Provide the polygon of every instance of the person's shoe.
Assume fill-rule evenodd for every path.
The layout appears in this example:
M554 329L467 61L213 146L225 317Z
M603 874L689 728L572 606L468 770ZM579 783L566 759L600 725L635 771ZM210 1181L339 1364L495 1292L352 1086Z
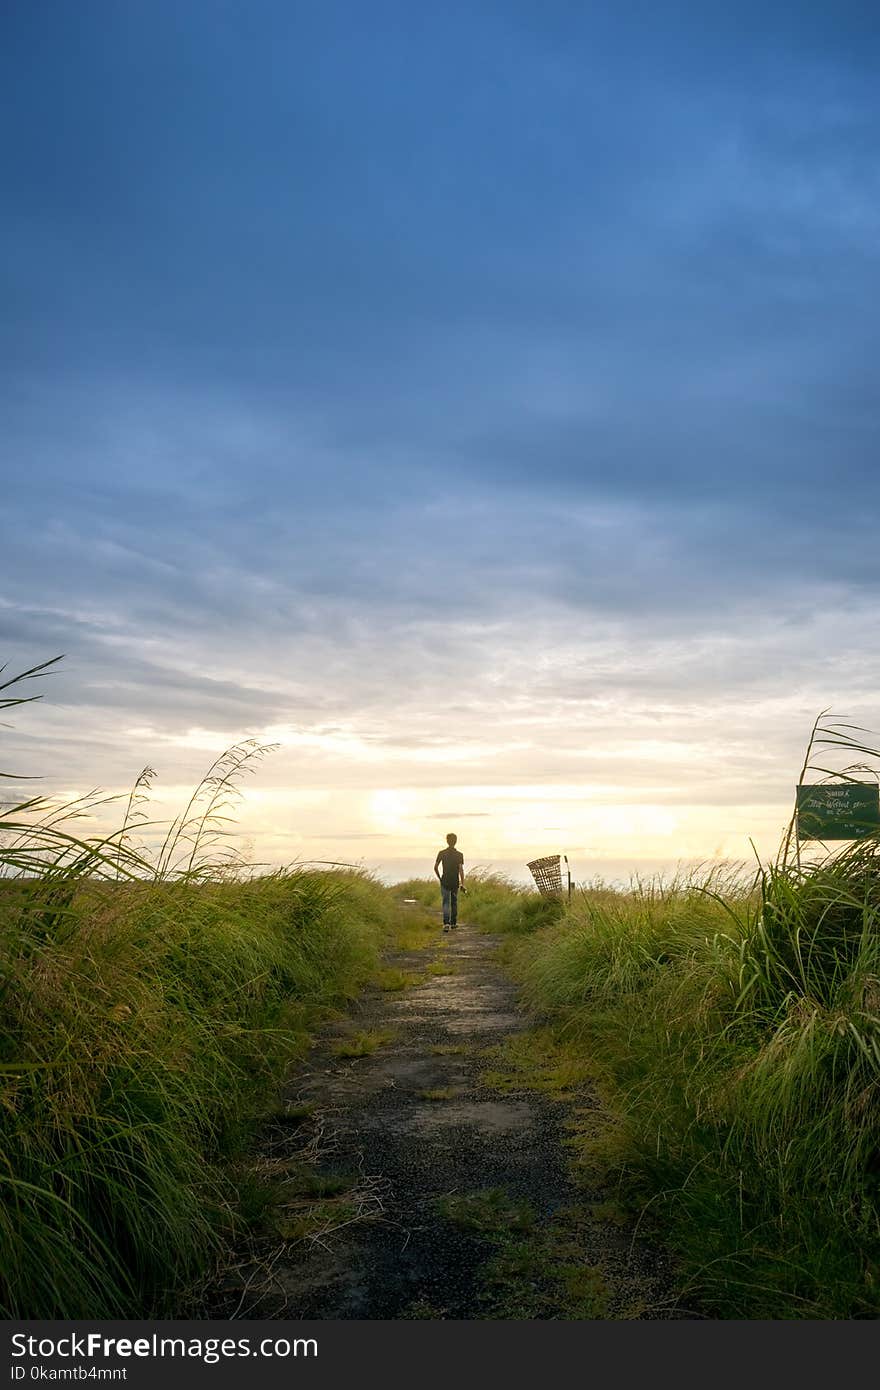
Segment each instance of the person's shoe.
M447 933L450 929L450 925L445 923L444 922L442 929L443 933Z

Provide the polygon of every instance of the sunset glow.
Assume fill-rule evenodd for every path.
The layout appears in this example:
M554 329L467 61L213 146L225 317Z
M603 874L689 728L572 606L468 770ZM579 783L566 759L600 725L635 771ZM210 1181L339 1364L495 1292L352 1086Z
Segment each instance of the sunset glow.
M532 855L567 851L577 878L685 861L773 854L788 816L804 743L819 709L878 727L876 301L880 212L875 162L879 102L861 21L807 11L794 23L766 14L629 16L610 7L390 6L305 6L107 5L53 9L13 6L3 79L22 132L8 160L4 258L17 277L5 320L3 657L14 669L65 653L39 704L19 711L4 738L5 765L51 792L126 791L143 766L156 768L153 813L174 815L216 754L245 736L279 746L245 785L239 831L256 862L341 858L392 876L403 865L429 873L438 842L454 828L468 860L522 874Z

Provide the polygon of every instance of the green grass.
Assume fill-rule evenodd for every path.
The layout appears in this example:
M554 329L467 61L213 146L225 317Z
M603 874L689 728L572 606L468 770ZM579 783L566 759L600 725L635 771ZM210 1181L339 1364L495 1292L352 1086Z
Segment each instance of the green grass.
M358 1058L371 1055L390 1042L395 1035L390 1031L381 1031L375 1030L360 1032L348 1038L343 1039L334 1044L332 1048L334 1055L341 1058Z
M790 833L776 861L753 876L717 868L669 882L635 880L627 892L600 885L576 892L569 907L494 877L472 878L467 920L507 938L500 957L513 971L539 1026L487 1053L484 1080L502 1090L536 1088L571 1105L568 1143L575 1175L614 1189L616 1207L667 1242L684 1271L682 1294L713 1316L750 1318L871 1318L880 1310L880 843L868 839L831 854L796 855ZM815 742L871 754L844 729L817 725Z
M684 1263L688 1293L715 1315L731 1317L830 1318L875 1316L880 1307L877 1129L880 1107L880 855L874 842L801 869L790 863L773 865L753 884L712 881L643 885L609 898L578 894L569 911L547 932L520 940L514 962L526 1003L552 1026L561 1044L559 1086L579 1053L605 1104L602 1110L581 1110L573 1122L572 1153L583 1173L614 1173L630 1206L645 1209ZM535 1080L527 1055L511 1069ZM538 1046L534 1072L552 1081Z
M7 1316L73 1317L122 1314L165 1305L163 1292L193 1274L219 1240L218 1216L227 1198L222 1160L245 1143L289 1064L307 1049L311 1030L331 1008L353 997L376 969L379 947L394 910L380 886L347 874L294 872L238 884L81 884L72 896L61 928L43 929L39 883L10 911L0 894L0 954L4 999L0 1041L0 1189L0 1305Z
M238 782L270 750L249 740L221 754L165 835L147 820L152 769L142 770L112 836L84 838L79 827L103 802L96 794L59 808L26 793L0 813L0 1314L10 1319L173 1316L177 1290L199 1276L237 1222L260 1222L275 1198L234 1174L261 1118L294 1126L303 1108L271 1113L285 1069L308 1048L314 1028L371 982L396 992L426 977L379 966L383 944L421 950L436 942L439 889L435 881L413 881L388 890L358 871L295 869L256 877L231 854L225 832ZM569 906L488 874L470 873L461 920L506 937L504 954L542 1028L486 1059L494 1085L531 1085L573 1105L568 1140L576 1172L613 1175L618 1202L652 1220L685 1269L685 1290L711 1315L753 1318L873 1318L880 1301L880 840L799 865L789 835L778 860L747 884L725 876L580 891ZM544 1316L560 1297L572 1316L602 1316L601 1276L583 1260L576 1230L551 1225L555 1248L517 1204L498 1193L449 1198L444 1215L497 1241L487 1316ZM373 1210L332 1187L296 1196L285 1239L319 1235ZM848 729L816 722L804 770L815 742L878 757ZM0 711L35 698L21 693L53 663L0 681ZM577 1104L590 1080L603 1105ZM530 1296L521 1276L542 1270Z
M490 1234L532 1230L535 1223L535 1215L528 1202L511 1198L502 1188L491 1188L468 1193L447 1195L434 1200L435 1209L442 1218L464 1229Z
M576 1099L593 1080L594 1068L578 1044L560 1038L552 1028L544 1027L510 1035L503 1043L485 1050L482 1056L488 1066L481 1076L482 1083L504 1093L526 1089L541 1092L558 1101L571 1101Z
M430 964L425 968L424 972L425 976L446 977L461 973L460 967L454 962L448 963L441 959Z
M284 1242L294 1243L326 1237L334 1231L350 1225L357 1220L369 1219L361 1213L357 1204L343 1197L311 1203L300 1211L289 1215L278 1227L278 1234Z
M285 1193L290 1196L329 1198L336 1197L350 1191L355 1187L357 1180L356 1176L320 1173L309 1165L299 1165L284 1179Z
M395 943L398 949L408 951L423 951L436 946L438 935L438 921L433 909L439 904L439 896L430 892L410 893L404 890L410 886L397 884L391 891L394 902L399 909L398 923L395 935ZM416 899L416 903L404 903L407 897Z
M478 1313L482 1318L511 1320L556 1319L588 1320L607 1316L609 1302L605 1275L586 1256L589 1219L575 1210L561 1210L541 1221L528 1200L513 1197L501 1187L435 1198L435 1208L441 1218L489 1243L489 1255L478 1276Z
M534 890L516 885L502 875L477 870L467 875L467 892L458 896L459 921L476 926L485 931L518 934L529 932L558 920L564 909L564 903L558 899L543 897ZM414 898L421 907L439 912L441 904L439 884L436 879L410 879L395 886L393 892L398 899Z
M233 1161L253 1138L257 1121L271 1113L286 1067L307 1049L314 1026L355 996L377 970L381 949L402 918L389 892L363 873L296 869L256 877L236 863L223 836L238 779L266 750L246 742L219 758L176 821L161 836L145 819L152 772L141 773L114 835L89 841L77 833L82 815L95 807L95 797L58 809L33 796L6 808L0 820L0 1314L9 1318L139 1317L174 1313L176 1290L200 1274L224 1241L238 1199ZM296 1123L302 1115L275 1110L274 1122ZM241 1192L242 1203L259 1207L264 1198ZM0 693L0 709L21 699ZM138 842L153 837L149 854Z
M411 913L419 913L420 920L424 921L423 912L440 909L440 888L436 878L427 879L413 879L400 882L394 885L393 892L395 899L403 905L405 899L414 899L416 906L410 905L406 910ZM436 918L432 924L436 934Z
M481 1312L485 1318L512 1320L560 1319L579 1321L601 1319L609 1316L610 1301L607 1275L588 1255L584 1218L578 1213L560 1212L543 1226L534 1226L518 1233L515 1227L499 1238L497 1251L484 1268L482 1276ZM621 1310L614 1315L623 1318L629 1314Z
M393 967L385 967L374 972L373 981L382 992L398 992L412 987L422 982L422 977L418 974Z

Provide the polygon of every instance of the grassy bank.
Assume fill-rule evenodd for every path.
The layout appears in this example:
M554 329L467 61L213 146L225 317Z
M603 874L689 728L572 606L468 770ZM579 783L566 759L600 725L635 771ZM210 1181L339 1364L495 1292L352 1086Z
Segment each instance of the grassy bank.
M0 1030L0 1306L6 1316L79 1317L167 1310L167 1298L201 1269L228 1227L236 1203L225 1165L248 1138L253 1121L271 1101L288 1063L306 1048L312 1024L356 993L373 970L394 910L386 889L356 873L289 872L247 882L79 883L61 914L46 907L46 885L0 885L0 967L4 1002Z
M384 887L359 872L291 870L257 877L237 862L224 833L239 777L267 750L249 741L220 756L174 823L160 828L148 822L149 768L120 807L117 831L84 840L78 827L95 807L95 797L60 807L31 796L6 803L0 824L0 1315L33 1318L170 1315L187 1280L197 1278L234 1225L239 1207L230 1163L248 1142L256 1119L271 1105L288 1063L306 1049L313 1024L354 996L376 969L381 945L398 920L399 910ZM0 684L0 708L18 705L43 667Z
M501 875L478 871L467 874L467 893L459 895L458 908L459 920L493 932L529 932L559 919L563 910L561 902L512 883ZM395 894L415 900L422 906L439 912L442 902L437 878L407 880L395 886Z
M525 931L521 892L508 888L509 956L529 1008L552 1025L560 1058L586 1058L607 1106L604 1117L586 1117L572 1144L579 1164L617 1175L621 1193L635 1211L645 1213L680 1258L687 1289L709 1315L754 1318L875 1317L880 1306L880 1158L877 1141L880 1112L880 852L871 841L804 868L780 861L750 883L711 875L703 881L636 885L631 892L580 891L558 921L537 932ZM495 925L505 925L495 904Z

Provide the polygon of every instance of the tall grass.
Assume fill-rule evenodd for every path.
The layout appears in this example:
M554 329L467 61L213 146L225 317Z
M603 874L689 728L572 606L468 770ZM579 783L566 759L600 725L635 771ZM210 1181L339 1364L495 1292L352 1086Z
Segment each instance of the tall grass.
M519 933L531 931L559 918L563 910L562 900L543 896L533 890L516 884L503 875L478 868L467 873L466 894L459 894L458 907L459 922L468 923L490 932ZM395 885L395 894L416 899L424 907L440 909L441 901L439 882L435 878L413 879Z
M609 1124L581 1137L582 1159L609 1163L638 1207L660 1223L682 1259L689 1289L709 1312L732 1317L871 1317L880 1310L880 845L873 838L801 863L789 834L776 861L754 874L694 876L668 884L634 884L630 893L579 893L559 923L520 942L515 963L527 1005L554 1022L565 1044L590 1057L608 1108Z
M394 911L389 893L363 873L296 869L256 876L242 870L224 837L238 777L267 750L244 743L219 759L151 856L134 839L147 830L145 802L152 774L141 774L116 832L88 840L75 833L77 819L101 797L54 809L43 797L16 799L0 819L0 1310L6 1317L140 1316L171 1311L181 1283L196 1274L225 1237L232 1194L226 1161L245 1140L289 1060L307 1046L309 1027L321 1012L353 995L373 970Z

